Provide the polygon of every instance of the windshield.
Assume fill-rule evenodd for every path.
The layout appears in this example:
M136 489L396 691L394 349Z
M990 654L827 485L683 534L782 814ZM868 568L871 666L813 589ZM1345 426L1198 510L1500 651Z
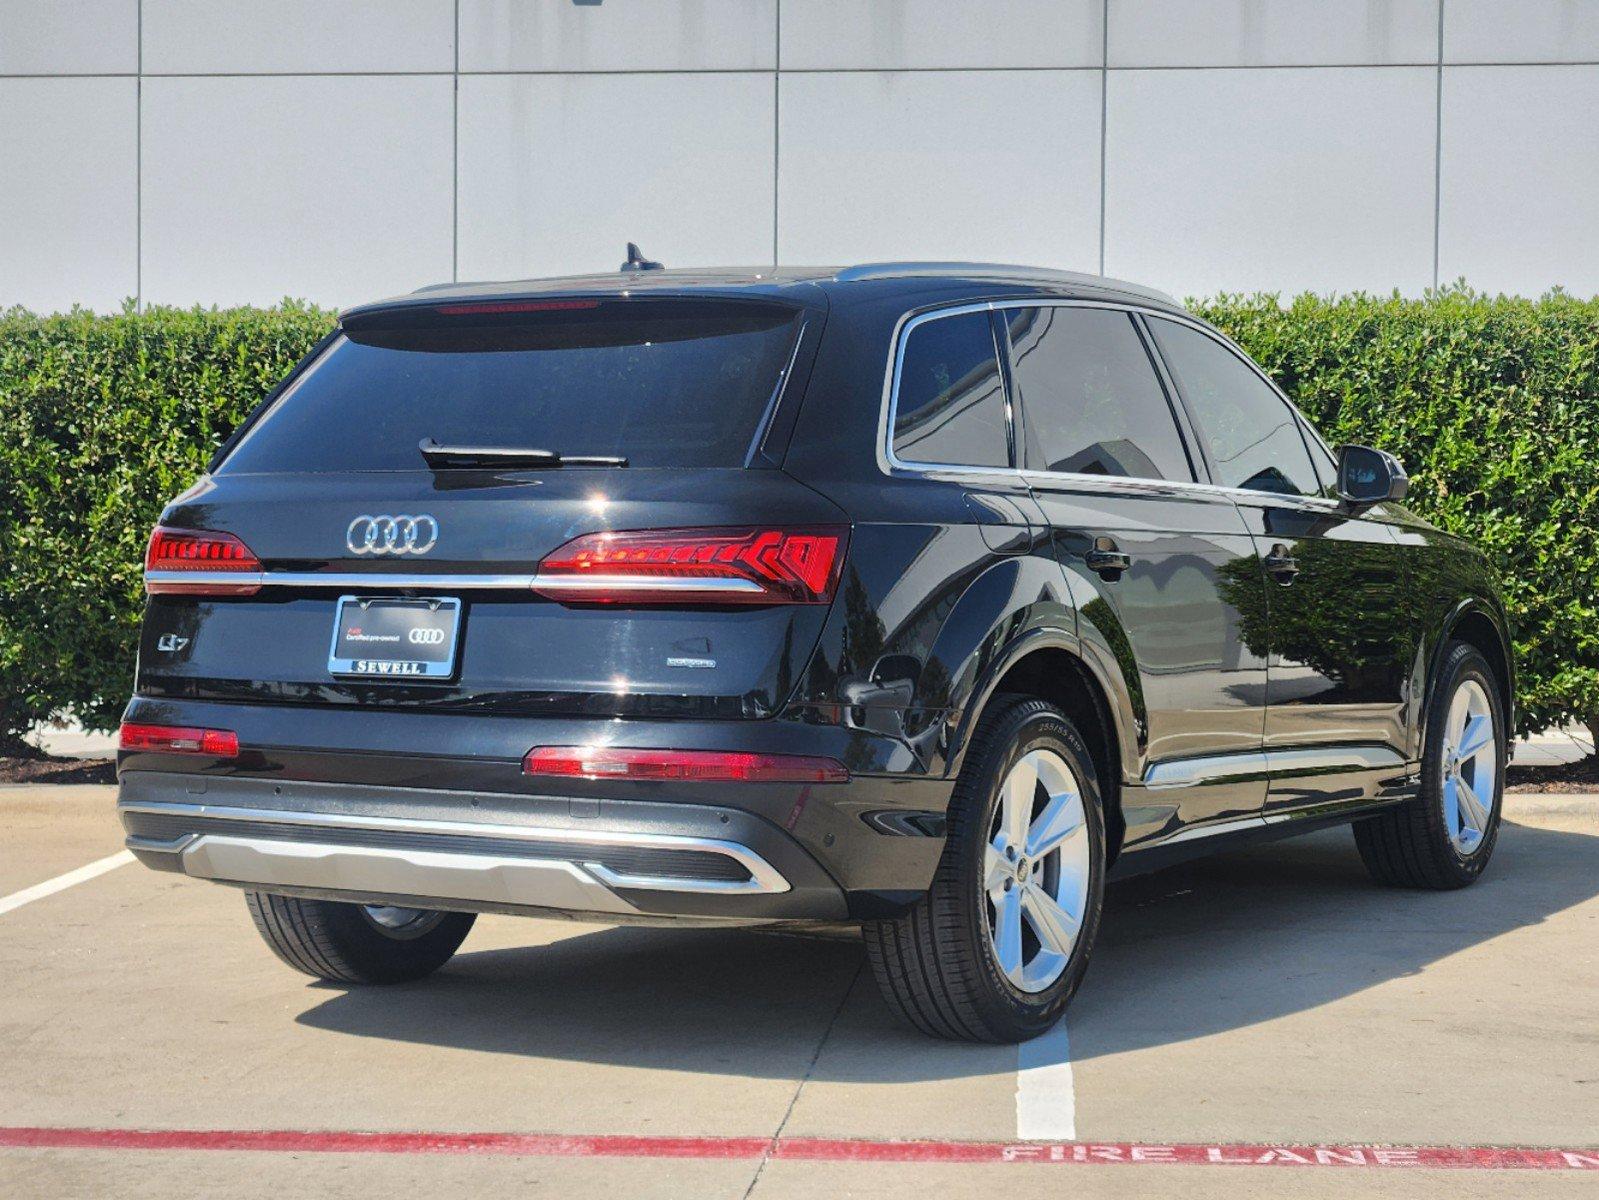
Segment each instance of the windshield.
M673 299L669 300L570 300L534 303L461 304L395 311L347 329L284 393L229 453L218 474L425 470L418 443L428 437L441 444L550 450L563 455L623 456L635 467L741 467L791 355L800 312L783 304Z

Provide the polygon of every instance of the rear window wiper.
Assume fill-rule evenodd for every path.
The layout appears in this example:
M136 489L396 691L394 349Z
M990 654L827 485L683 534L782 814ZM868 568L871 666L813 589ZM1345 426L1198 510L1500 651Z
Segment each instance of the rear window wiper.
M422 440L417 447L431 469L535 469L565 467L627 467L628 458L620 456L584 455L564 455L547 449L510 447L453 446L440 444L429 437Z

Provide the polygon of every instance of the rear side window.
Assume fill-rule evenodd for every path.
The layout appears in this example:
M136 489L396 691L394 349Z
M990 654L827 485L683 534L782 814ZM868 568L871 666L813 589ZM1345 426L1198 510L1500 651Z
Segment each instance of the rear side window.
M1202 427L1213 456L1218 485L1285 495L1317 495L1321 489L1294 411L1252 368L1219 341L1191 327L1152 316L1149 321L1161 353L1194 420Z
M1013 371L1025 420L1027 467L1038 470L1193 482L1194 476L1166 393L1130 317L1121 311L1071 306L1047 306L1007 311Z
M904 462L999 467L1010 466L1009 440L999 362L987 311L958 314L925 321L912 328L905 342L899 372L893 439L894 456Z
M741 467L792 352L799 312L787 306L702 300L552 301L546 311L502 311L510 305L459 305L381 315L375 324L354 324L298 379L236 446L218 473L328 472L426 469L417 444L427 437L441 444L544 449L567 455L621 455L636 467Z

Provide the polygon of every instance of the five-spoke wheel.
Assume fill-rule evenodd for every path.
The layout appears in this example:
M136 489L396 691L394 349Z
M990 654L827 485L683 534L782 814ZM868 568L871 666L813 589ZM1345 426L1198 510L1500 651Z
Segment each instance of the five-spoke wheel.
M1448 714L1444 737L1442 793L1446 826L1457 849L1463 854L1471 854L1481 843L1490 826L1498 776L1498 739L1493 710L1487 691L1476 679L1466 678L1456 688Z
M1377 881L1396 886L1444 889L1463 887L1478 878L1489 860L1497 837L1507 752L1504 690L1492 664L1473 645L1457 642L1446 647L1432 685L1425 718L1420 788L1415 798L1354 824L1355 839L1364 863Z
M1090 849L1082 795L1066 761L1052 749L1037 749L1022 756L1003 779L984 855L984 884L990 911L988 925L993 953L1002 972L1022 992L1037 993L1056 981L1065 968L1080 933L1090 882Z
M993 699L973 735L951 801L944 850L930 889L904 916L866 923L864 934L874 970L888 1003L916 1027L936 1036L981 1041L1022 1041L1053 1026L1083 978L1097 929L1103 895L1105 837L1094 756L1075 724L1056 707L1035 697L1003 696Z

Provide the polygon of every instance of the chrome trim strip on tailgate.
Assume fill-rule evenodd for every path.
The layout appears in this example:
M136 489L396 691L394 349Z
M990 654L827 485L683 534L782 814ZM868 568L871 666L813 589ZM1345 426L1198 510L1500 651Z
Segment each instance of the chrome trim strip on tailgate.
M511 590L574 593L608 590L619 585L661 592L678 591L736 593L761 592L761 585L752 580L679 577L584 575L473 574L286 572L227 572L155 570L144 573L146 583L177 585L227 584L236 586L353 589L366 592L405 589L445 591L472 590Z
M307 831L303 842L268 843L255 839L236 839L205 831L184 847L185 862L207 842L248 843L258 858L267 854L270 845L303 848L316 845L315 831L318 827L423 834L443 834L519 840L611 845L618 847L715 853L735 860L750 874L749 880L712 880L620 873L597 863L566 863L607 886L662 891L732 894L769 894L790 891L788 880L760 855L740 843L698 836L463 822L418 818L382 817L169 802L137 802L117 805L123 811L220 820L252 821L295 826ZM441 852L370 850L359 847L361 854L392 854L418 859L441 856ZM492 855L447 853L443 857L501 861ZM567 860L505 859L508 863L563 862Z

